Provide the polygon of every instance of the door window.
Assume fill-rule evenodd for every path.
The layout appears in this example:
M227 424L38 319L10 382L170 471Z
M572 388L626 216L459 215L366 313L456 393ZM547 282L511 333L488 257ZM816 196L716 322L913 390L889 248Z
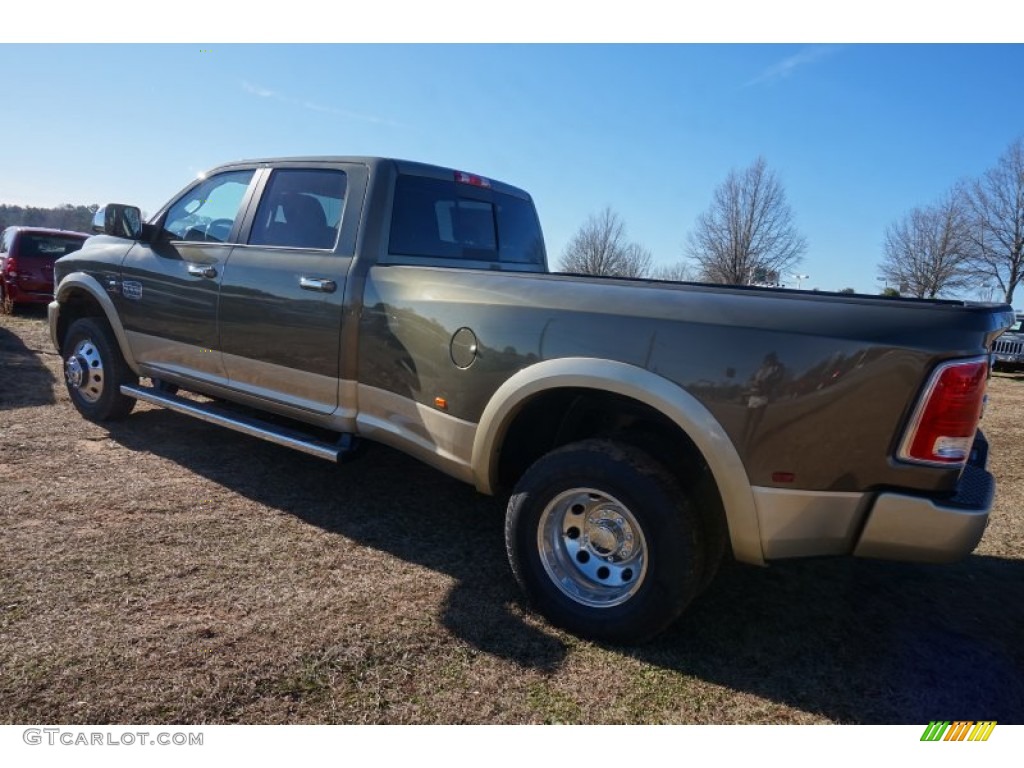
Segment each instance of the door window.
M252 245L289 247L309 249L333 249L337 241L347 188L347 179L344 171L331 169L278 169L273 172L259 205L248 242Z
M222 173L210 178L189 190L184 196L174 203L164 218L163 231L166 238L173 240L224 242L228 239L253 174L252 169Z

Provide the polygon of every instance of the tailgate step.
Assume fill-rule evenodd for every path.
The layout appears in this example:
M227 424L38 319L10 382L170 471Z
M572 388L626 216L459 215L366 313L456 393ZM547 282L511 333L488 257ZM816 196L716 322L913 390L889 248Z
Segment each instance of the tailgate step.
M337 442L333 443L323 441L301 431L279 425L245 414L233 412L215 404L201 403L144 386L122 385L119 390L124 395L217 425L334 462L339 462L355 450L357 440L353 434L341 433Z

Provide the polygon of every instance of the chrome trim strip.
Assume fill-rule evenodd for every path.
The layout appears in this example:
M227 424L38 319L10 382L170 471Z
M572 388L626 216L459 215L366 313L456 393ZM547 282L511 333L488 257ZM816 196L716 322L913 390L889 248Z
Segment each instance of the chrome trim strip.
M254 419L250 421L215 411L211 407L187 401L182 398L160 394L143 387L122 385L120 391L125 395L223 427L327 460L337 462L342 452L340 448L311 439L306 439L276 431L271 425L265 424Z
M757 509L762 548L766 560L794 557L849 554L852 550L861 525L869 496L863 493L849 492L806 491L756 486L752 488Z

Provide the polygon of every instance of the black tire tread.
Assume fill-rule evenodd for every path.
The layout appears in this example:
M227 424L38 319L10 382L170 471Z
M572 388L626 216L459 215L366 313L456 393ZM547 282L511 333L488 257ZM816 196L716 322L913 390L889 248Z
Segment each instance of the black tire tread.
M69 395L73 404L82 416L93 422L105 422L121 420L129 416L137 401L120 393L121 384L136 384L138 379L128 366L108 324L103 319L92 317L83 317L72 322L65 336L62 356L66 358L81 338L90 338L98 349L102 359L106 378L103 393L95 404L81 399L68 384Z
M506 547L514 576L532 603L553 623L585 637L616 643L639 643L647 641L673 622L699 592L705 568L704 527L675 476L646 452L630 444L603 439L590 439L563 446L545 455L526 471L510 499L505 524ZM630 507L635 516L642 516L648 543L649 571L644 585L634 597L620 606L596 609L577 604L550 583L536 552L536 528L544 503L545 488L552 492L586 482L598 488L602 482L615 491L614 495L647 500L647 508Z

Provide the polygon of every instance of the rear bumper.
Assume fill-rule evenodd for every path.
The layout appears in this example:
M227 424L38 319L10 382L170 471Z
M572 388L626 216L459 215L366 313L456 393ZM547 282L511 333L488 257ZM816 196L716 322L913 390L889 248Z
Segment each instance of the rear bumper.
M30 290L21 285L16 281L4 282L5 291L12 302L18 304L47 304L54 300L52 284L48 287L44 286L39 286L39 290L34 289Z
M898 493L880 493L869 511L865 525L854 550L854 556L920 562L946 563L960 560L972 552L982 538L994 499L995 483L993 476L981 467L968 465L965 469L955 495L943 500Z
M844 555L905 561L941 563L963 559L973 551L983 535L994 500L995 484L993 476L986 471L988 444L979 430L969 460L953 493L939 496L897 490L849 493L817 491L799 491L759 487L753 487L763 554L766 560L811 556Z
M54 300L47 305L48 324L51 341L59 354L61 351L58 336L58 325L60 310L60 305L58 301Z

